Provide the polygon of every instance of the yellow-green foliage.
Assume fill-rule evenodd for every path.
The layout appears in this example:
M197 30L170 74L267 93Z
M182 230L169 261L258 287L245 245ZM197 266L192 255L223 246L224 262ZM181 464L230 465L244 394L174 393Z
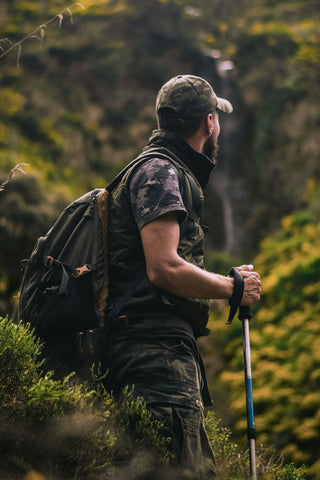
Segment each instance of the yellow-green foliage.
M311 474L313 479L320 479L320 471L318 443L320 436L320 262L320 224L312 221L309 214L303 212L283 218L281 230L273 236L268 238L262 243L260 255L256 258L255 268L262 276L262 297L261 304L252 321L250 330L255 422L258 435L258 443L275 447L281 450L284 456L300 464L312 465ZM238 319L230 328L223 325L220 317L212 325L218 336L222 336L225 347L224 355L227 362L221 378L228 386L231 396L231 408L236 417L235 428L239 435L244 434L246 430L246 413L241 332Z
M93 377L93 385L74 383L71 375L62 381L53 379L53 372L42 373L39 361L40 345L29 328L20 323L16 325L7 318L0 318L0 477L17 480L21 478L74 478L81 480L118 480L146 478L180 480L187 480L190 476L173 467L168 468L168 462L172 455L168 448L170 442L163 424L152 417L143 400L135 397L133 391L126 388L117 402L104 388L101 382L104 376L97 370L100 378ZM244 480L249 478L248 454L231 441L231 430L221 426L210 411L205 420L209 438L215 451L221 479ZM289 465L284 467L277 462L259 453L258 468L260 480L304 480L303 471ZM291 472L286 476L281 476L285 471Z
M0 320L0 403L2 412L9 410L13 405L17 412L20 408L24 408L27 396L27 389L31 387L39 378L39 373L36 365L36 361L40 351L40 347L39 342L32 337L29 329L22 326L21 324L15 325L7 318Z
M0 176L2 181L17 163L27 163L28 178L17 179L2 193L0 213L1 266L0 281L1 311L6 313L8 303L19 284L19 261L28 255L37 237L45 232L64 203L96 186L102 186L139 151L154 126L154 99L158 87L172 75L180 73L210 74L215 85L214 66L203 54L203 46L215 55L233 60L235 67L228 89L235 94L235 111L240 119L238 128L245 141L239 144L235 184L243 184L248 196L236 206L245 210L234 215L246 241L239 249L252 245L275 226L284 213L301 207L306 186L319 175L319 32L318 1L224 0L198 0L192 15L185 1L117 1L83 0L84 11L79 5L66 12L45 30L43 39L31 38L23 44L18 69L16 63L19 52L17 48L0 60ZM284 448L285 453L300 462L312 463L317 476L317 438L319 434L318 386L320 381L318 316L319 312L319 227L303 216L284 219L281 233L265 241L256 264L263 277L263 298L260 309L252 323L253 370L257 428L260 440ZM239 321L227 328L221 317L214 327L225 363L223 381L231 387L233 411L238 415L237 431L245 432L244 393L242 366L241 328ZM2 36L17 42L67 6L65 1L2 0ZM38 397L54 394L59 396L51 377L46 377L35 387ZM319 216L319 200L310 201L310 209ZM8 40L1 39L0 52L9 47ZM221 257L215 266L229 262ZM217 241L213 228L211 242Z
M184 0L163 1L159 0L112 1L88 0L76 2L70 10L65 0L2 0L0 10L1 21L0 58L0 183L17 163L28 163L27 172L37 176L50 196L49 203L57 205L59 198L74 198L97 186L105 186L124 164L133 159L145 143L152 129L156 127L154 104L157 90L168 78L179 73L192 73L207 76L218 91L223 84L235 108L235 117L223 121L236 122L230 148L223 149L229 138L229 133L222 139L222 156L226 159L222 175L231 176L236 186L231 202L238 253L247 247L252 251L263 234L273 228L284 214L301 207L305 183L318 174L319 137L318 133L319 61L318 47L319 31L318 9L315 1L224 0L198 0L193 8ZM19 261L30 253L29 245L21 242L26 247L10 253L0 275L15 278L0 300L0 313L5 314L11 307L9 298L18 287L17 276ZM223 214L216 199L206 211L219 228L223 228ZM217 228L209 231L210 243L219 248L229 240L225 230L216 236ZM235 67L231 76L219 77L223 60L231 60ZM10 233L4 224L1 233L1 244L11 243ZM46 232L37 230L32 241ZM18 41L22 51L17 47L4 54ZM244 226L245 230L240 237L236 232ZM32 218L28 224L37 224L37 218Z
M8 87L1 90L0 95L0 112L1 116L6 117L12 117L20 112L26 100L20 93L16 92L13 88Z

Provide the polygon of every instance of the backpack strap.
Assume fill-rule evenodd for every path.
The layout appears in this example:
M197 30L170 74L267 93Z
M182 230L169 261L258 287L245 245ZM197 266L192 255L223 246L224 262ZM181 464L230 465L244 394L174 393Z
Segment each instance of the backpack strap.
M167 156L163 154L159 153L155 150L156 151L148 151L147 153L143 154L143 153L136 158L131 162L122 170L119 173L110 183L106 188L107 191L111 193L114 189L121 181L124 176L130 169L134 167L135 168L146 161L153 158L164 158L168 160L170 160L171 159Z
M141 283L144 278L145 274L145 270L144 267L139 270L137 274L129 284L126 290L116 305L112 308L110 313L108 314L108 318L109 318L114 322L115 320L118 316L123 307L125 306L137 287Z
M98 194L98 211L102 226L102 231L104 250L104 270L103 285L100 292L97 304L98 309L103 318L107 303L107 299L109 291L109 268L108 245L108 228L109 210L110 190L104 189Z
M128 164L113 180L107 187L99 192L97 197L98 199L98 207L99 217L101 221L104 250L104 272L103 285L100 291L97 303L98 311L103 318L107 303L107 299L109 291L109 268L108 245L108 232L109 210L110 197L113 190L121 181L124 175L133 167L137 166L153 156L149 154L149 155L140 156ZM139 272L129 285L120 300L111 317L115 318L128 301L135 289L137 285L139 285L143 278L144 274L144 268L143 271Z
M131 169L133 170L146 161L153 158L159 158L169 160L172 164L172 159L167 155L160 152L156 148L144 154L142 154L131 162L113 179L109 185L98 194L98 201L99 215L102 224L104 251L104 277L103 286L100 292L98 303L98 310L103 316L107 305L107 299L109 291L109 269L108 246L108 231L109 209L109 205L111 193L121 181L125 174ZM109 317L114 321L122 309L126 304L136 289L142 281L145 275L145 269L144 267L139 270L137 274L129 284L123 295L115 306L111 310ZM188 182L190 186L194 207L197 211L200 206L198 199L199 195L197 190L196 183L191 177L187 170L183 168L179 161L179 168L186 170L188 177Z

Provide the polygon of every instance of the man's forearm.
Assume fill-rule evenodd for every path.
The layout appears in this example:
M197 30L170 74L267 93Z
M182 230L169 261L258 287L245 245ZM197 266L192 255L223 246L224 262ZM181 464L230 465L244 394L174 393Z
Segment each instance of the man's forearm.
M233 278L228 277L206 271L190 263L185 261L180 257L175 261L162 266L161 270L152 272L148 272L149 278L152 283L162 289L179 296L193 298L218 299L227 299L231 297L233 292L233 286L234 282Z
M151 283L169 292L182 297L213 299L229 299L233 293L234 280L230 277L217 274L206 271L197 266L186 261L177 253L180 233L179 225L174 214L167 214L148 224L141 230L141 236L145 254L147 273ZM244 290L241 305L252 305L259 301L260 295L260 287L261 283L259 275L253 271L252 265L244 265L237 268L244 280Z

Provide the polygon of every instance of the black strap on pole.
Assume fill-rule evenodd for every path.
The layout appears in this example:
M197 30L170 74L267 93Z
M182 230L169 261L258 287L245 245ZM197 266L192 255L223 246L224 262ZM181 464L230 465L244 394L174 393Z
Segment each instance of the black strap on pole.
M244 282L243 278L239 272L237 271L235 267L232 267L228 274L230 276L234 278L234 283L233 294L231 298L229 299L228 303L230 306L230 310L228 320L225 324L229 325L231 324L236 313L240 305L243 294L244 288Z

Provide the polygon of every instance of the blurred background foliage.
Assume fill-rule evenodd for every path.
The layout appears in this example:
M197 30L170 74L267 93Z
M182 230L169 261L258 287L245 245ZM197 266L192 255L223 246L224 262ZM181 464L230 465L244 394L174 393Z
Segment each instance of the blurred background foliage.
M315 220L306 209L283 218L278 232L262 241L260 254L256 257L255 264L263 279L263 295L259 307L255 309L253 319L250 323L251 355L253 378L255 421L259 442L264 445L272 445L279 450L288 458L294 458L296 463L309 465L311 478L318 479L320 470L318 442L320 434L320 328L319 324L320 306L320 222ZM225 419L234 426L235 431L245 442L246 422L246 405L243 368L243 353L241 323L236 318L230 328L225 325L226 313L222 305L215 304L215 315L211 318L210 325L214 333L213 338L202 341L202 346L216 404L218 417Z
M320 436L319 313L319 280L320 258L319 242L320 196L319 140L320 38L319 2L315 0L192 0L85 1L72 5L64 0L1 0L0 12L0 55L25 36L35 32L29 39L0 59L0 184L5 180L16 164L25 163L26 175L17 174L0 194L0 315L14 310L14 299L20 282L19 261L28 255L37 237L45 233L65 205L88 190L105 184L138 153L155 127L154 103L157 90L171 76L181 73L200 74L210 81L219 95L230 99L234 105L234 114L221 116L221 144L219 162L208 187L204 221L211 226L207 241L207 266L224 275L233 264L254 262L263 279L263 297L252 324L254 393L257 415L258 442L282 449L288 459L311 466L313 478L320 478L317 445ZM212 320L213 335L202 342L218 415L231 424L240 440L244 433L245 409L240 321L225 327L226 310L216 301ZM55 16L55 20L41 29L36 29Z

